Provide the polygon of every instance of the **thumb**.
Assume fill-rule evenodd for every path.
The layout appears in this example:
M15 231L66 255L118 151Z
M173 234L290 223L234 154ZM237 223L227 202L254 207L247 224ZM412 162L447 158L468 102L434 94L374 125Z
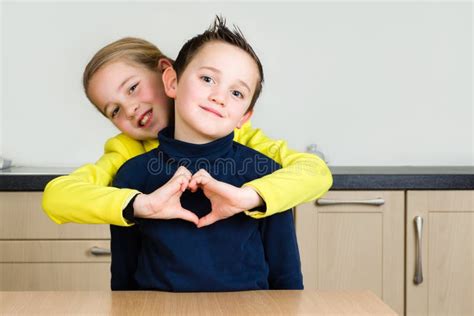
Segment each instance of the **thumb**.
M193 223L196 225L198 225L199 219L196 214L186 209L182 208L180 209L182 210L178 210L176 216L176 218L179 218Z
M199 221L197 225L198 228L201 228L212 224L221 219L213 212L212 212L207 215L199 219Z

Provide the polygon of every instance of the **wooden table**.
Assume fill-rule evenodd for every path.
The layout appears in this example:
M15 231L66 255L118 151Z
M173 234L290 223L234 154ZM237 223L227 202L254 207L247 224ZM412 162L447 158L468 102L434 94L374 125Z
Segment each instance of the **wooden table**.
M27 315L77 314L86 315L120 314L129 315L243 315L310 315L314 314L323 315L397 315L371 291L314 291L310 290L296 291L275 291L255 291L216 293L178 293L156 292L22 292L0 292L0 315L22 314Z

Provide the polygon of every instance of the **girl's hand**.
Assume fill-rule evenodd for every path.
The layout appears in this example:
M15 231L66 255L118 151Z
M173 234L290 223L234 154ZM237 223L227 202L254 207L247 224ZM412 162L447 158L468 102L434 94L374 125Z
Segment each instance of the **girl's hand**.
M199 188L201 188L206 196L211 202L212 208L209 214L199 219L198 228L200 228L214 223L219 220L224 219L246 210L254 208L263 204L263 200L261 198L252 188L248 187L239 188L234 186L214 179L208 172L202 169L195 173L192 177L188 187L193 193Z
M135 217L151 219L181 219L192 222L197 225L199 220L199 218L192 212L183 208L180 202L180 198L183 192L187 189L192 176L190 172L185 167L181 166L177 170L171 179L166 184L149 194L139 194L135 200L133 205Z

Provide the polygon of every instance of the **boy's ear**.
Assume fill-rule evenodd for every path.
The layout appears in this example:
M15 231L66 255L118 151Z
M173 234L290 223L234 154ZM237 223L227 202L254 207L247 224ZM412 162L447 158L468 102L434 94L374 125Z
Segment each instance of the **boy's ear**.
M177 75L173 67L170 66L163 70L162 79L164 87L165 93L169 98L176 98L177 90Z
M166 69L172 66L172 62L169 59L165 58L160 58L157 66L160 71L161 72L163 73L165 69Z
M251 110L244 114L244 115L240 120L238 124L237 123L237 128L239 129L250 119L253 114L253 110Z

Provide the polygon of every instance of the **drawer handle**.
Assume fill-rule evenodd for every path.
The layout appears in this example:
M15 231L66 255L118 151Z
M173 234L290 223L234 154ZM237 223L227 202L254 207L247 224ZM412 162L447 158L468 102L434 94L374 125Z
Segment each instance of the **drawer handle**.
M379 198L366 200L337 200L321 198L316 201L316 204L321 206L328 205L352 204L372 205L379 206L384 204L385 202L383 198Z
M422 250L421 245L422 241L423 219L421 216L416 216L414 219L415 228L416 234L415 233L416 243L416 248L415 273L413 281L415 285L419 285L423 282L422 263L422 253L421 255Z
M91 254L95 256L107 256L111 255L111 253L110 249L103 248L95 246L93 246L90 250Z

